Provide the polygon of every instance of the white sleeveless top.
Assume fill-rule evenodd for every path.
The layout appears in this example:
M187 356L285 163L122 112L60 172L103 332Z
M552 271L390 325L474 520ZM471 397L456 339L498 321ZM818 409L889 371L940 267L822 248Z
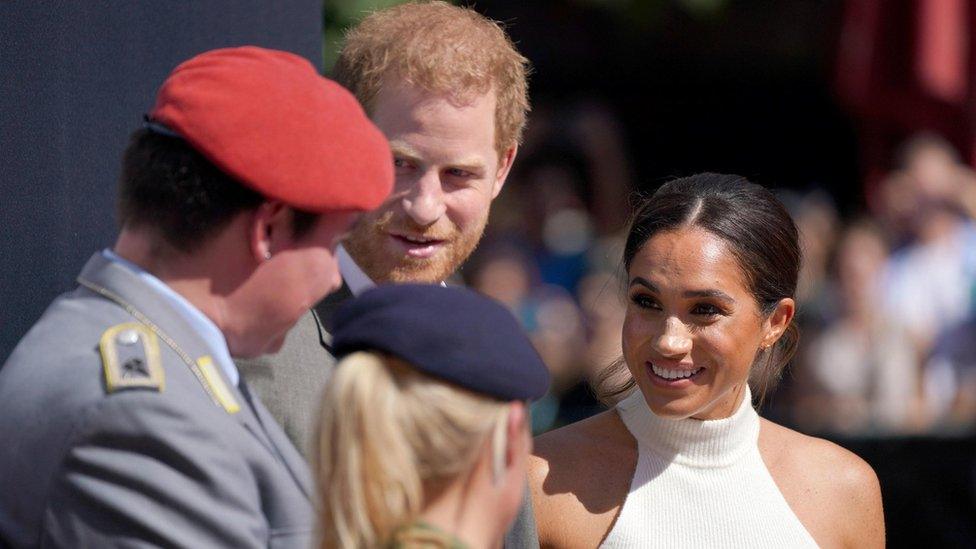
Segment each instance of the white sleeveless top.
M638 459L630 490L617 519L602 546L610 548L666 547L737 548L774 547L778 548L817 547L816 543L788 505L761 458L758 447L759 417L751 405L751 396L748 392L734 415L724 419L704 421L691 419L673 420L657 417L650 410L640 390L635 391L616 406L626 426L638 442Z

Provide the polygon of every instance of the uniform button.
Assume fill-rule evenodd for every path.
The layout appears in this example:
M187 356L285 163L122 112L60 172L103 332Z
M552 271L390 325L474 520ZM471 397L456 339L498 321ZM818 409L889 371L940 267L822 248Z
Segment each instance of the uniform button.
M117 338L117 342L122 345L128 346L133 345L138 342L140 337L138 331L132 329L128 329L123 331L118 334Z

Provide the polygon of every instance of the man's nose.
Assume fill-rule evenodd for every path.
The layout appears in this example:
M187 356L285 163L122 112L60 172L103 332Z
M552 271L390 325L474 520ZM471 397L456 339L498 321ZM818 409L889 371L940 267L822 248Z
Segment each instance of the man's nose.
M692 348L692 340L688 332L687 328L681 320L672 316L665 319L664 329L660 335L655 339L654 346L655 350L663 356L668 357L679 357L688 354Z
M327 288L326 295L330 294L341 288L343 281L337 258L335 258L333 262L325 268L322 277L328 284Z
M402 201L404 211L415 223L421 226L430 226L444 215L446 210L443 190L438 172L432 170L426 173L416 181Z

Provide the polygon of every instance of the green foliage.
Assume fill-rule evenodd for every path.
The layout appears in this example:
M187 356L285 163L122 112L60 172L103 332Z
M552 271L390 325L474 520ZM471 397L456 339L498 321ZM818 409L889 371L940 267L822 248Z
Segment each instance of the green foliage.
M721 17L732 0L562 0L566 2L600 7L616 13L631 27L644 30L659 19L659 14L670 6L676 7L694 18L705 20L713 20ZM410 0L324 0L323 9L323 54L325 74L330 74L342 44L344 32L357 23L370 12L406 2ZM474 0L448 0L455 4L470 5L475 4Z
M345 30L356 24L370 12L406 2L408 0L324 0L323 11L323 55L326 74L330 74L339 52Z

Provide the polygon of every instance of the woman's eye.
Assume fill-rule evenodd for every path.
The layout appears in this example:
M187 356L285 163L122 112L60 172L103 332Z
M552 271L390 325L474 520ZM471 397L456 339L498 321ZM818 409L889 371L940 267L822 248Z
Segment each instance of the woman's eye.
M710 304L698 304L692 309L692 313L696 315L711 316L719 315L724 313L722 310L715 306Z
M631 301L636 305L641 308L648 309L658 309L660 308L656 301L652 298L646 295L642 294L636 294L631 297Z

